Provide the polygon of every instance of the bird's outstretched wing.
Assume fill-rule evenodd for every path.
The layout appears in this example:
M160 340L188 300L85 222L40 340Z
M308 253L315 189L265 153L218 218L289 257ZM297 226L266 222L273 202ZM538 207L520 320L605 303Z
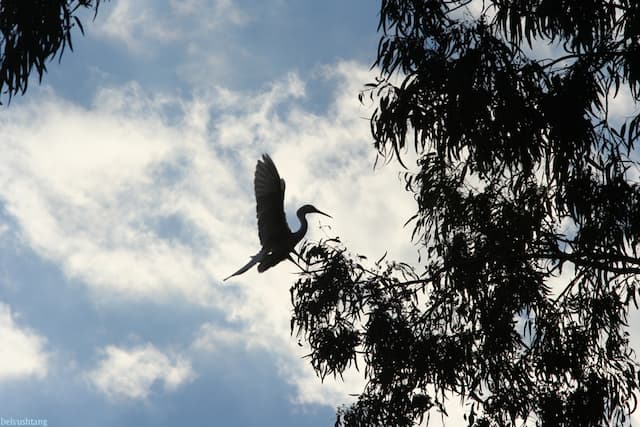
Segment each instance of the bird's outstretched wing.
M254 186L256 202L259 238L263 248L272 249L282 243L291 232L287 224L284 209L284 203L285 181L281 179L274 163L268 154L263 154L262 159L258 160L256 167L254 179Z

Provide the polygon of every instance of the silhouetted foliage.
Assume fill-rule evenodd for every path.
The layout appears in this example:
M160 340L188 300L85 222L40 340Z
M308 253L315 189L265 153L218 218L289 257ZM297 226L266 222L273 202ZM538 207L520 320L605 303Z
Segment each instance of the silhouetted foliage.
M77 13L83 8L94 9L96 14L101 0L0 0L0 30L1 34L0 45L1 54L0 73L0 95L7 94L9 98L19 93L24 94L27 89L29 77L35 67L40 82L47 69L45 64L58 54L60 60L66 46L73 51L71 32L76 25L83 34L84 30Z
M378 104L370 122L376 150L389 161L397 159L412 145L419 157L417 172L406 172L406 186L417 202L413 236L426 260L419 266L380 261L367 268L365 258L352 256L338 241L324 241L304 248L303 256L313 266L291 289L293 307L292 330L311 345L310 362L320 376L339 375L356 363L368 382L355 404L338 409L337 426L410 426L443 409L446 398L463 396L468 426L511 426L532 422L540 426L615 426L627 424L636 404L633 394L638 388L638 373L627 330L627 316L637 297L640 268L640 190L634 146L640 131L640 116L610 117L608 99L626 89L635 102L640 98L640 1L620 0L486 0L482 12L474 15L464 9L471 1L435 0L382 0L380 15L381 36L376 64L381 74L362 96L369 94ZM551 59L536 53L541 45L557 53Z

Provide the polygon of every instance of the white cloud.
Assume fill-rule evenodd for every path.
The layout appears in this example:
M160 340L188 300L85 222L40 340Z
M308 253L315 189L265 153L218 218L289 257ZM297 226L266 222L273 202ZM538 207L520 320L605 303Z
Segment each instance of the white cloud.
M240 331L227 329L209 322L208 322L201 325L195 336L194 340L192 344L192 348L199 351L215 352L225 348L240 346L243 342L244 334Z
M8 233L10 230L10 229L9 225L2 222L0 222L0 239L2 239L4 235Z
M207 33L210 38L212 31L220 31L229 27L243 25L250 21L249 15L241 9L231 0L194 0L170 1L168 7L166 3L149 0L115 0L102 9L97 20L96 31L97 35L123 44L130 50L138 54L149 54L159 43L164 44L180 40L191 40Z
M92 289L103 295L125 295L129 297L170 296L178 292L194 299L207 300L208 275L193 252L199 248L174 240L160 238L150 224L175 214L174 201L180 193L179 185L157 185L164 168L171 169L181 158L180 141L185 135L162 124L158 111L149 111L144 101L137 106L132 101L116 113L112 111L114 103L99 104L92 110L85 110L47 96L38 104L22 110L16 109L12 119L16 121L3 139L8 157L1 159L0 182L7 185L0 193L7 212L16 218L26 239L40 255L60 263L67 275L86 281ZM97 100L102 100L110 95L102 93Z
M270 152L287 183L286 208L290 213L303 203L311 203L334 216L332 220L311 215L309 237L322 237L317 223L329 224L351 250L376 258L389 249L389 258L415 261L415 250L409 240L411 231L402 227L414 208L413 198L403 190L395 165L372 169L374 158L366 117L370 112L360 106L356 98L362 83L371 80L367 66L344 61L322 71L318 76L336 84L332 102L324 113L312 113L301 106L307 84L293 73L258 93L233 92L223 88L203 88L191 101L145 93L136 85L100 90L92 107L84 108L62 101L52 94L29 98L25 107L11 109L1 116L3 155L0 159L0 200L19 228L24 241L41 256L58 265L69 276L84 282L98 301L119 298L168 302L178 298L193 304L210 306L226 314L226 319L242 326L240 342L276 352L282 366L298 366L280 371L300 390L298 401L337 402L358 390L339 382L321 385L289 333L290 308L289 291L296 268L286 262L260 276L254 270L221 285L220 279L236 269L258 250L252 182L255 163L262 152ZM214 347L230 337L224 335L194 344L194 348ZM315 382L319 388L314 392L309 390Z
M10 307L4 303L0 303L0 381L30 377L43 378L47 373L47 368L49 356L44 349L46 340L29 329L16 324L16 317L11 311Z
M171 7L176 13L187 16L198 18L197 21L207 29L214 30L218 27L232 25L243 25L247 23L251 20L250 15L244 10L240 8L235 0L170 0ZM205 15L208 19L202 19Z
M130 50L141 51L145 42L154 41L166 42L179 38L178 29L168 23L162 21L156 9L157 3L150 0L116 0L100 11L107 16L103 19L99 19L96 28L97 33L103 37L124 43Z
M611 89L608 94L608 103L610 118L614 121L621 121L632 117L638 114L638 104L634 101L629 85L625 84L620 86L617 94L616 95L615 90Z
M182 356L173 356L163 353L150 343L146 345L129 349L125 349L114 346L108 346L102 350L103 357L96 368L85 375L94 387L109 398L114 400L145 399L151 394L153 384L161 382L166 391L172 391L193 379L194 375L190 362Z

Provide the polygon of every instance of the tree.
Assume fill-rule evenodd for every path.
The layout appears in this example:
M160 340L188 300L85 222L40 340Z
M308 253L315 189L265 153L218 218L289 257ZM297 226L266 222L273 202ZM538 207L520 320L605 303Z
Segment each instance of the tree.
M77 26L83 35L84 30L78 14L82 8L93 9L95 17L101 0L0 0L0 30L1 34L0 45L0 95L7 94L9 98L19 93L24 94L27 90L29 77L35 67L40 82L47 69L45 64L57 55L60 61L66 46L73 50L71 33L73 28Z
M309 360L320 377L340 375L352 365L363 369L367 383L355 404L338 409L336 426L409 426L441 410L450 396L462 396L469 426L503 426L531 424L542 426L623 426L635 408L638 372L627 329L628 312L636 303L640 274L640 190L634 146L640 131L640 115L618 119L609 113L609 99L626 89L636 103L640 96L640 2L633 0L485 0L480 14L465 12L470 0L382 0L379 27L381 34L376 64L381 73L361 96L369 95L377 104L370 121L375 149L388 161L401 159L410 145L418 153L417 172L406 172L406 186L417 200L413 237L425 259L415 266L381 260L368 266L364 257L351 255L337 239L307 245L302 254L313 267L290 288L294 308L291 329L310 344ZM535 48L548 43L558 55L542 59Z

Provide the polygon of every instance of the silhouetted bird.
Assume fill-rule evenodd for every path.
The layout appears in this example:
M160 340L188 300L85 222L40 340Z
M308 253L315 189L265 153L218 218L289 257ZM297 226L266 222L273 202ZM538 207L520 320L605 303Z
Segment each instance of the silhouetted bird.
M284 203L285 181L281 179L275 165L269 155L263 154L262 159L257 162L254 178L254 187L256 200L259 237L262 249L244 266L224 280L243 273L250 269L253 265L258 264L258 272L263 272L284 260L288 259L295 263L290 254L295 251L295 247L303 238L308 228L308 224L305 215L311 213L317 213L331 217L308 203L297 210L297 216L300 221L300 227L296 232L292 232L287 223L284 210Z

